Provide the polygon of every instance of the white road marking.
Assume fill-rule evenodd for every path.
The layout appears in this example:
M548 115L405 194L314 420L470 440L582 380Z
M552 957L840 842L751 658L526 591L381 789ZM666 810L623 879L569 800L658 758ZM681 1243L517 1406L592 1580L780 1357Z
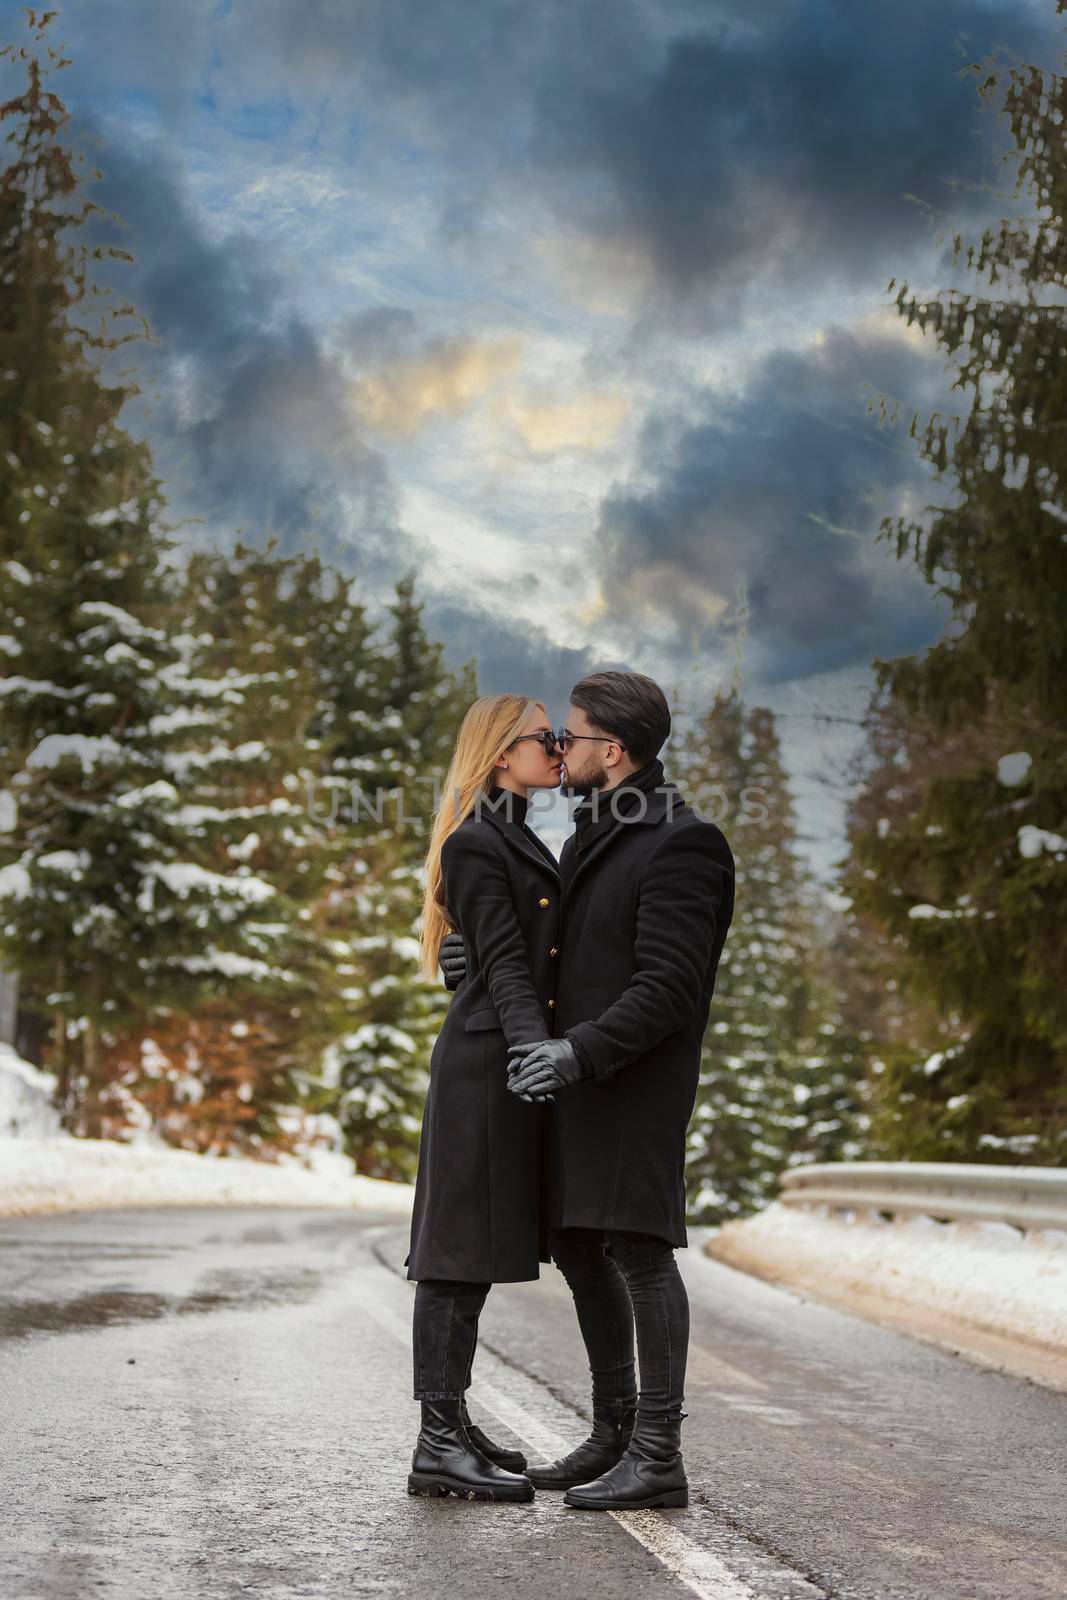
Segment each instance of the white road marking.
M572 1431L576 1414L480 1345L477 1356L476 1404L481 1404L537 1454L551 1460L572 1449L575 1441L559 1431L560 1424ZM612 1518L700 1600L760 1600L760 1595L710 1551L700 1546L671 1521L675 1513L652 1509L593 1513ZM360 1306L407 1349L411 1348L410 1311L405 1317L385 1297L392 1292L388 1269L381 1268L383 1282L375 1278L376 1293L360 1299ZM789 1573L795 1592L819 1593L796 1574ZM369 1243L387 1228L365 1231L362 1242ZM515 1398L517 1388L523 1391L523 1400ZM583 1515L577 1508L568 1514Z

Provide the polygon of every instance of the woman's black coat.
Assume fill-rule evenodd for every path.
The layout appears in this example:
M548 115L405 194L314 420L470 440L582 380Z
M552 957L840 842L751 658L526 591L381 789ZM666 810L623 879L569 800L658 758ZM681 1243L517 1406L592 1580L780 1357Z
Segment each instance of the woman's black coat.
M561 888L558 866L550 851L519 824L485 802L446 839L442 852L444 896L450 919L464 937L468 972L454 995L430 1058L430 1082L424 1109L407 1266L407 1279L442 1278L488 1282L538 1279L540 1261L549 1261L544 1232L543 1191L546 1104L526 1102L507 1090L508 1045L543 1039L550 1034L559 952Z
M697 1094L701 1050L720 956L734 907L734 860L719 827L699 817L669 781L647 796L645 814L625 815L576 859L574 835L565 842L560 862L565 891L554 1032L575 1039L593 1066L594 1078L560 1088L550 1106L548 1221L551 1226L578 1226L654 1233L677 1246L686 1246L684 1169L687 1129Z

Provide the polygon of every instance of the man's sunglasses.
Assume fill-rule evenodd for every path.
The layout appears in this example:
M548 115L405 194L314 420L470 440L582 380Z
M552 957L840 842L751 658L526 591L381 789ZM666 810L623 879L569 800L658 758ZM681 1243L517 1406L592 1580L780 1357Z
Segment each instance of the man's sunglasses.
M577 735L562 727L557 730L544 729L532 734L518 736L512 743L522 742L524 740L536 740L542 743L547 755L551 757L558 747L566 751L576 739L620 743L611 736L599 736Z

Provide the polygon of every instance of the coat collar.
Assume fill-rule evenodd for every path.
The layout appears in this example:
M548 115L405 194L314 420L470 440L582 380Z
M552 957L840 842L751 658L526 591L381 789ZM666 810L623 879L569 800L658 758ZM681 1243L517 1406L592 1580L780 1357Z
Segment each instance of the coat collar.
M663 784L646 794L647 805L643 813L636 812L631 816L624 815L615 821L612 827L594 841L576 864L567 883L568 893L574 882L587 867L602 854L612 841L618 838L625 828L633 826L656 826L669 814L673 816L684 802L683 796L671 780L666 779ZM603 804L610 805L610 791L603 799Z
M504 814L495 812L486 806L481 813L482 819L491 823L498 831L509 846L530 861L551 872L558 881L560 877L559 868L547 846L534 843L519 824L508 821Z

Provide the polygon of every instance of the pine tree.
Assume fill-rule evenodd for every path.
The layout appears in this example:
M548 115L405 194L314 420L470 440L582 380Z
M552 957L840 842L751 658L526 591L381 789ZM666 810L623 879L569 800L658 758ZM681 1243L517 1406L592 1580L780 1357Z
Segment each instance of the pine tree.
M0 901L3 961L22 975L24 1003L52 1017L50 1065L58 1076L68 1126L78 1127L77 1104L100 1079L103 1028L123 1025L141 1010L153 982L145 959L152 938L142 898L175 849L158 722L173 706L164 671L174 658L162 625L169 603L165 576L169 547L160 518L164 503L147 450L118 427L117 416L133 387L105 384L89 352L111 352L128 337L109 325L130 315L128 306L104 315L98 334L75 323L94 304L89 262L111 252L70 245L66 233L83 225L90 206L77 203L77 162L58 137L68 116L46 79L66 63L46 42L50 14L30 13L31 45L3 52L27 65L27 90L0 108L16 156L0 178L0 445L6 468L0 487L0 608L7 622L2 644L9 671L1 681L0 776L7 830L0 840ZM191 931L180 911L159 936L179 947Z
M952 623L939 643L920 655L878 665L878 682L916 724L927 751L918 758L923 784L906 814L854 827L852 883L857 910L879 924L897 954L897 974L915 998L936 1008L955 1039L950 1048L902 1065L880 1127L896 1155L1062 1163L1067 1145L1067 738L1062 715L1067 646L1061 599L1067 587L1067 360L1067 232L1067 79L1012 66L1001 102L1015 141L1016 195L1024 194L1031 210L986 230L977 246L954 239L954 256L974 274L976 287L920 299L901 283L895 305L906 321L932 333L957 370L955 386L970 397L970 412L956 427L936 416L910 430L947 491L927 520L891 519L882 530L952 605ZM1004 88L1003 75L979 63L979 93L989 101ZM929 760L931 740L944 744L944 758Z
M794 805L782 762L773 713L762 707L745 708L737 691L721 693L672 748L672 763L701 814L720 822L729 834L736 865L735 912L720 965L712 1011L702 1053L700 1084L688 1138L687 1183L693 1220L707 1223L750 1212L773 1198L781 1169L797 1160L833 1159L853 1151L858 1115L856 1083L862 1060L842 1031L818 929L815 889L797 854Z
M261 1154L291 1148L304 1128L300 1110L312 1063L332 1037L331 1009L336 1003L336 962L319 925L318 909L340 842L308 800L324 756L315 733L322 697L321 638L330 637L343 581L313 557L280 558L271 540L264 552L238 542L233 553L195 552L188 561L173 618L183 663L169 680L184 702L177 720L187 739L166 758L180 804L175 817L185 829L187 855L198 862L202 881L237 891L256 885L264 907L219 929L205 917L198 947L176 958L183 971L196 975L194 1011L147 1019L139 1037L116 1040L114 1072L127 1094L152 1109L154 1131L190 1149Z
M345 1030L328 1053L324 1105L338 1114L348 1150L361 1172L383 1177L412 1178L417 1155L421 1106L427 1084L429 1054L449 1000L447 990L421 976L418 958L418 925L422 895L422 862L428 837L428 823L464 711L477 692L471 665L456 675L445 666L442 645L429 639L411 575L399 582L372 673L375 713L370 727L343 707L343 683L338 685L335 716L341 738L333 753L333 778L347 782L350 797L348 837L353 875L336 893L332 931L347 974Z

